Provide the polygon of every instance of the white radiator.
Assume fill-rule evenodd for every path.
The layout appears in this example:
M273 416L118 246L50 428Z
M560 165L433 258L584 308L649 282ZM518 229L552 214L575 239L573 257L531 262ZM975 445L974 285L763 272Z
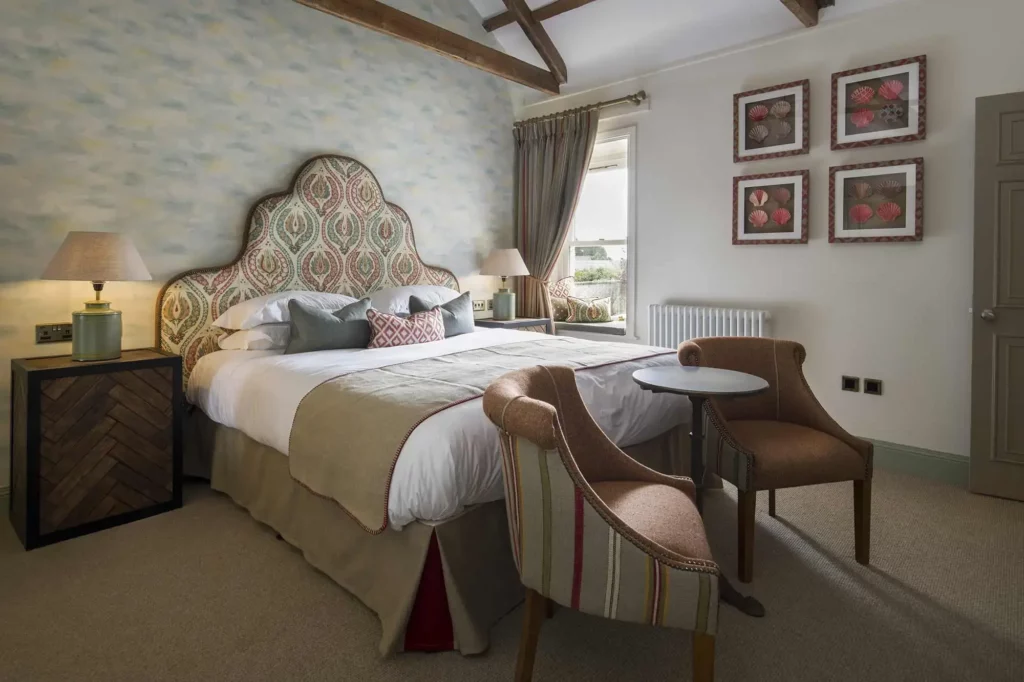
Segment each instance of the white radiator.
M695 338L721 336L758 337L769 336L767 325L770 315L767 311L761 310L720 308L679 305L652 304L649 308L649 345L676 349L682 342Z

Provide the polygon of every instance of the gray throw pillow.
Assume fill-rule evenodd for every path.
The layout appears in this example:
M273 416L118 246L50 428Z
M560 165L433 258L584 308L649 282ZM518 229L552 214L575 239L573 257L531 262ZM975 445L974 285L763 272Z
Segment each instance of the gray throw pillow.
M446 338L475 331L474 318L470 293L467 291L458 297L440 306L434 306L427 303L415 295L410 296L409 306L410 314L428 311L435 307L441 310Z
M366 315L370 307L370 300L365 298L333 312L311 307L297 300L289 301L290 326L291 336L284 354L291 354L324 350L359 348L366 348L370 341L370 328Z

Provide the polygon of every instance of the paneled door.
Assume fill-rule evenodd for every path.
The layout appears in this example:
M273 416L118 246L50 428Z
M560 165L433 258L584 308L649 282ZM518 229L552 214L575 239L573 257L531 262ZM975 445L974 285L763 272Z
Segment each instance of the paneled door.
M972 419L970 489L975 492L1024 501L1024 93L978 98L976 102L975 228L974 257Z

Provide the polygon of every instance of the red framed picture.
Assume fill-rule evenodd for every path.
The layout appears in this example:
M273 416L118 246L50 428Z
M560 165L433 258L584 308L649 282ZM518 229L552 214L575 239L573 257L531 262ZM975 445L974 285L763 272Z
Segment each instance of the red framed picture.
M881 242L909 242L923 240L924 188L924 158L902 160L831 167L829 171L829 243Z
M926 136L926 56L921 56L840 72L832 75L831 132L831 149L837 150L924 140Z
M808 242L809 194L810 171L800 170L734 177L733 183L733 245L762 244L802 244Z
M809 153L809 106L810 80L805 80L734 94L734 162L783 157Z

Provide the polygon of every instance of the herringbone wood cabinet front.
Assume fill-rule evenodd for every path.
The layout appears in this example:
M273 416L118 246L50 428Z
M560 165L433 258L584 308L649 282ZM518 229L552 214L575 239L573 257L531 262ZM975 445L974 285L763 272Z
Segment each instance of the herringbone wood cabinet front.
M145 349L124 352L119 360L89 363L73 362L68 356L12 360L11 457L11 521L27 550L144 517L181 506L181 434L182 424L181 357Z

